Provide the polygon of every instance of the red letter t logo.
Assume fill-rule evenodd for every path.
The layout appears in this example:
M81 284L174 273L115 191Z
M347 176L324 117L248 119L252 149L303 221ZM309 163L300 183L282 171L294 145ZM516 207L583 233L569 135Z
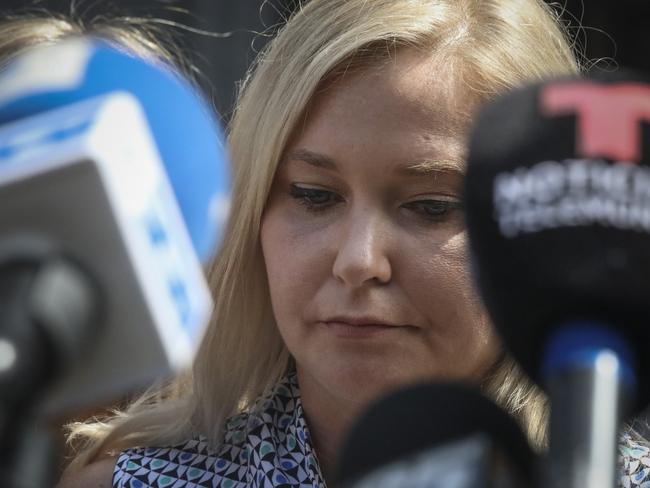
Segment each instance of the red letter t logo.
M639 83L628 83L609 86L580 81L563 84L553 84L542 89L541 98L542 114L548 116L576 114L577 131L576 136L577 141L576 154L587 158L604 157L619 161L639 162L641 158L640 121L650 122L650 86Z

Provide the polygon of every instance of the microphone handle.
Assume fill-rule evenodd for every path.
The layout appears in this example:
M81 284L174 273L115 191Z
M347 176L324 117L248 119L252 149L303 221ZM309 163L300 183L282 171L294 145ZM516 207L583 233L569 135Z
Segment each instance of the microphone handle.
M46 386L56 370L60 369L55 353L44 329L34 319L31 305L34 287L41 263L37 260L25 259L17 259L3 263L0 267L0 407L4 413L1 427L12 427L13 422L5 420L12 417L14 413L19 414L23 413L26 406L30 406ZM6 449L6 436L3 428L0 432L0 444Z
M547 378L547 388L552 406L550 424L550 447L544 474L545 479L544 486L551 488L612 488L616 487L618 438L622 417L632 396L623 380L620 357L610 349L603 348L590 354L590 364L581 363L555 372Z
M54 487L59 474L62 457L63 447L57 437L53 434L48 426L42 424L36 416L26 416L26 418L14 419L13 437L14 443L10 458L0 463L0 486L8 488L50 488Z
M0 339L0 486L10 488L52 488L61 450L49 428L43 423L39 409L42 395L48 387L81 352L82 346L97 328L95 322L99 307L98 290L90 278L75 264L57 255L44 252L33 252L40 247L27 240L21 240L23 246L0 246Z

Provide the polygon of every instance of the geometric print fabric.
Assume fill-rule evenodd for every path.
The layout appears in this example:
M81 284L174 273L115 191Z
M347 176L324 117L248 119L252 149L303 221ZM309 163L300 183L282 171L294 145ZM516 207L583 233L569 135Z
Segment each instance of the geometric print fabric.
M113 488L269 488L273 487L294 488L326 488L312 446L301 403L296 373L292 373L277 384L271 394L260 402L255 410L237 415L227 422L222 443L216 452L210 452L206 439L199 437L175 446L163 448L134 448L122 452L118 458L113 477Z
M646 442L642 442L641 439L634 440L628 435L624 435L619 446L619 465L621 469L619 484L620 488L650 488L650 449Z
M222 443L215 454L209 450L206 439L201 436L178 445L164 448L132 448L121 453L117 461L113 478L112 488L326 488L313 448L302 407L296 373L292 373L279 382L271 394L259 403L260 408L235 416L227 422ZM650 449L646 441L626 434L621 437L619 447L619 472L618 488L650 488Z

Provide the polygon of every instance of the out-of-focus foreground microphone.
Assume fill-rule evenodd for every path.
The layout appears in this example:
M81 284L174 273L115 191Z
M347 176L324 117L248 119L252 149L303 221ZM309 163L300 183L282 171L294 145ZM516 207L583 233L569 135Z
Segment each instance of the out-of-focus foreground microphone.
M35 48L12 62L0 76L0 380L0 429L11 417L6 411L36 400L47 416L114 399L191 363L213 306L200 261L210 259L226 218L229 199L229 180L221 133L212 115L193 87L166 68L146 62L91 38L75 38L52 46ZM44 398L35 398L31 391L46 390Z
M510 416L476 391L457 384L426 384L399 390L382 399L368 409L351 429L339 460L338 478L344 488L509 488L534 486L534 456L522 431Z
M528 374L548 391L551 401L550 446L546 485L559 488L610 488L615 485L618 430L622 419L650 403L650 354L646 351L650 336L650 88L645 78L635 74L612 74L593 79L566 79L517 90L490 104L479 114L471 137L465 193L466 211L470 249L479 290L494 323L506 345Z

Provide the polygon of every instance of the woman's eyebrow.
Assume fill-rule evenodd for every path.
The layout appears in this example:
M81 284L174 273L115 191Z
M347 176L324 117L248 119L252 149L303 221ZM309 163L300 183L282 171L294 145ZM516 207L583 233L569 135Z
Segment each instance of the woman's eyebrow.
M432 175L440 173L456 173L460 176L465 175L465 162L461 159L426 159L417 161L410 162L405 165L399 165L397 172L404 176L417 176ZM302 148L289 151L283 159L283 162L292 161L300 161L316 167L336 171L338 167L334 159L326 155Z
M399 168L398 172L406 176L417 176L430 175L440 173L456 173L460 176L464 176L466 171L466 166L463 159L425 159L423 160L411 162Z
M333 170L337 170L336 162L328 156L305 149L296 149L287 153L283 159L286 161L301 161L316 167Z

